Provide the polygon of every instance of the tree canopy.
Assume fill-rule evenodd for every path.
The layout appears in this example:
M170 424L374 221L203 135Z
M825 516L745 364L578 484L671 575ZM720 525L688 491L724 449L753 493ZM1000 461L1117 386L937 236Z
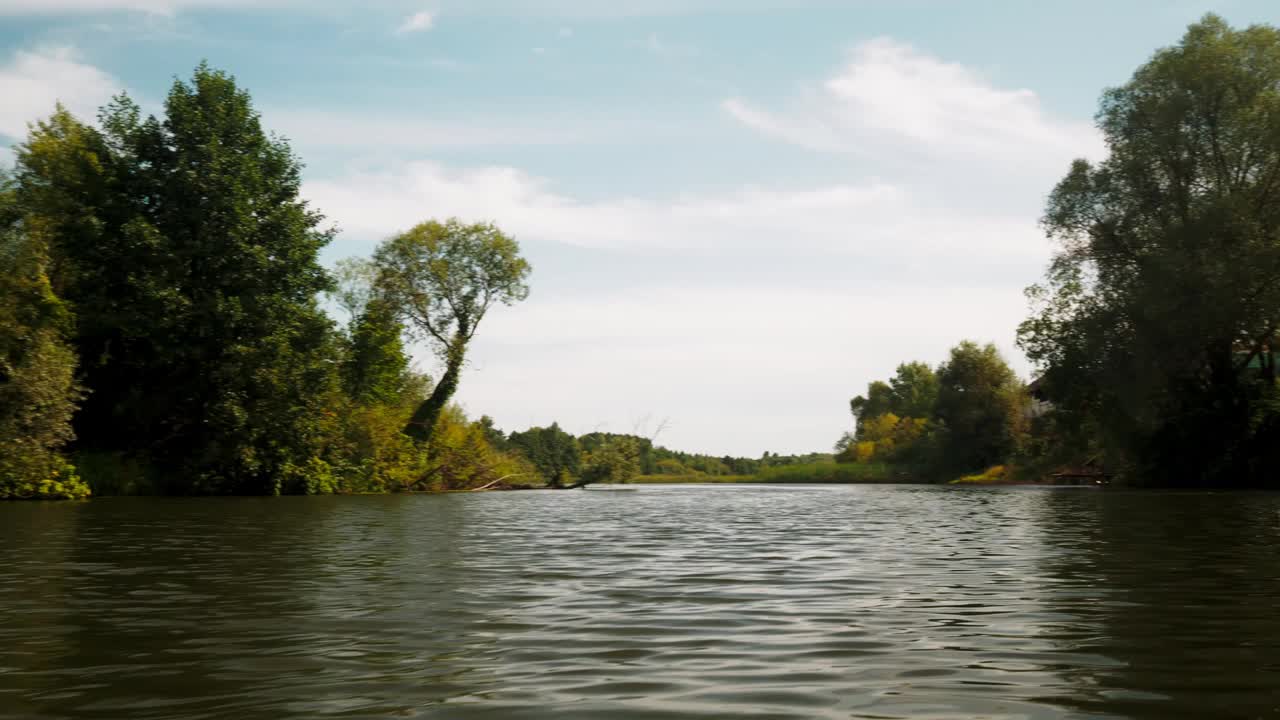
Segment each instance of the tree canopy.
M1099 163L1077 161L1049 198L1044 224L1059 246L1044 283L1029 290L1037 311L1020 329L1020 344L1043 371L1043 389L1055 405L1058 424L1096 429L1095 442L1108 461L1136 482L1159 484L1268 484L1280 444L1280 402L1277 398L1274 353L1280 312L1280 31L1265 25L1236 30L1212 14L1189 28L1179 44L1159 51L1125 84L1105 92L1097 118L1110 155Z
M377 272L377 292L389 308L408 321L411 331L431 347L445 368L430 397L418 408L405 431L412 437L427 440L434 424L456 390L469 344L482 320L495 304L511 305L527 298L530 264L519 255L518 243L489 223L468 224L453 218L444 222L427 221L382 243L373 257Z

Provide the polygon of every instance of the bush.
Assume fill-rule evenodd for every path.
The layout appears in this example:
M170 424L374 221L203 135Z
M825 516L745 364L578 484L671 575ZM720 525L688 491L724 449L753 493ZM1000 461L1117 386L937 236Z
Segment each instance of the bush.
M794 465L764 468L756 476L755 481L765 483L802 483L825 484L880 483L907 482L909 478L895 472L890 465L883 463L858 463L854 464L829 462Z

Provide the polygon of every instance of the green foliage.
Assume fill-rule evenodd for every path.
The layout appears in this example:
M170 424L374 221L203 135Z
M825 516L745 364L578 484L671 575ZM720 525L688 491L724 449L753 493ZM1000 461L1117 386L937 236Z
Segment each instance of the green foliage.
M332 439L329 457L332 465L337 466L341 480L334 492L351 493L378 493L397 492L414 487L429 471L428 455L407 436L401 432L420 396L405 395L398 404L363 404L352 402L340 415L336 436Z
M936 407L936 417L943 426L937 466L941 471L970 472L1001 463L1015 453L1022 431L1023 386L993 344L982 346L966 340L953 349L948 360L940 366L937 374L940 386Z
M499 452L488 443L484 429L480 424L468 422L460 409L451 405L441 414L426 446L428 460L426 472L410 487L414 489L449 490L473 489L498 481L506 481L514 485L535 485L539 470L519 455Z
M604 440L597 444L583 456L581 478L582 484L601 483L627 483L640 474L640 446L634 439L626 436L615 436Z
M1280 323L1280 186L1273 181L1280 169L1280 31L1267 25L1235 30L1212 14L1190 27L1179 44L1159 51L1123 86L1106 91L1097 117L1111 154L1100 164L1077 161L1049 198L1044 225L1060 246L1042 285L1029 290L1037 310L1020 328L1020 345L1043 371L1043 389L1055 407L1052 432L1084 458L1097 457L1138 484L1275 486L1274 461L1280 441L1274 350Z
M19 195L28 227L49 239L53 285L78 313L74 342L90 393L75 423L83 449L137 455L158 466L167 482L162 490L179 493L269 493L278 490L283 471L307 465L318 454L325 406L333 385L336 348L329 322L317 306L315 297L330 281L315 259L332 234L318 229L322 219L299 198L299 164L286 143L263 132L249 97L229 76L201 65L189 82L175 81L166 100L164 118L142 118L138 106L123 95L101 111L99 132L61 110L36 126L18 150Z
M903 363L889 382L875 381L869 384L867 395L856 397L850 405L858 425L855 433L845 433L837 443L835 460L840 463L887 464L914 477L941 478L972 471L1004 460L1016 451L1024 435L1023 419L1024 389L993 345L980 346L968 340L953 348L948 359L936 372L921 362Z
M754 478L755 482L768 483L829 484L906 482L911 478L902 471L884 463L839 464L832 462L816 462L803 464L779 466L762 469Z
M360 314L353 320L347 349L341 368L343 387L348 396L362 403L390 403L402 395L409 372L409 359L404 349L402 338L403 327L389 308L382 302L374 302L366 305Z
M487 440L494 448L505 452L513 449L510 441L506 434L500 429L496 427L493 418L487 415L483 415L477 422L485 434Z
M557 423L553 423L548 427L535 427L523 432L512 433L508 440L510 447L519 452L535 466L547 485L555 487L560 487L579 475L581 466L581 451L578 441L571 435L561 429Z
M70 325L70 316L64 304L54 295L46 270L48 262L41 238L22 227L8 176L0 175L0 267L5 269L0 275L0 499L46 499L86 497L90 490L60 451L74 437L70 420L82 393L75 381L76 357L63 338Z
M406 432L419 441L428 440L438 418L456 390L468 346L482 320L495 303L510 305L527 298L530 264L520 257L518 243L489 223L465 225L455 218L442 223L433 221L423 223L381 244L374 256L379 296L421 340L428 342L444 365L444 372L431 395L421 404L406 427Z
M641 474L628 482L637 484L746 484L758 482L754 475L709 475L702 473L692 473L683 475L663 474Z
M873 418L889 414L905 417L927 418L932 416L939 392L939 381L936 374L927 364L920 362L912 362L899 365L893 378L888 382L874 381L869 384L867 396L858 396L850 401L850 407L855 419Z

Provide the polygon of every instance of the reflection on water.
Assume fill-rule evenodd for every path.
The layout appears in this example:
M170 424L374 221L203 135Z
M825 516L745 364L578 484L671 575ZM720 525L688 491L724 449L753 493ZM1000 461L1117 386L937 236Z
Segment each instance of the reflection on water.
M212 500L102 500L84 504L0 506L0 718L247 718L378 717L515 718L1270 717L1280 708L1280 495L1121 494L1086 490L715 486L646 488L634 493L542 492L442 496Z

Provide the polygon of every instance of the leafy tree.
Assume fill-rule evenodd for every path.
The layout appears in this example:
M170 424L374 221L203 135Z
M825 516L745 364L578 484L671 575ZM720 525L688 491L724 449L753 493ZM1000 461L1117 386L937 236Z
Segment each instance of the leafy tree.
M527 298L530 266L519 254L518 244L489 223L465 225L455 218L444 222L428 221L388 240L375 252L379 294L422 339L429 343L445 367L431 395L418 407L404 432L421 442L429 439L438 418L458 387L467 349L481 321L495 303L509 305Z
M894 376L889 382L892 392L893 401L891 411L901 417L927 418L933 415L939 392L939 381L937 375L930 366L922 362L910 362L899 365Z
M879 417L891 413L900 417L926 418L932 416L939 391L938 379L935 372L926 364L921 362L909 362L898 366L894 377L887 382L874 381L869 384L867 396L858 396L850 401L851 410L856 420Z
M993 344L982 346L967 340L951 350L949 359L938 369L939 392L936 407L936 417L945 427L938 460L939 469L950 473L981 470L1002 463L1016 450L1021 431L1022 385Z
M578 439L581 449L584 454L592 453L615 440L623 439L635 446L639 464L639 473L644 474L653 474L656 470L656 461L661 458L674 458L689 465L695 456L687 453L674 452L663 448L655 448L651 439L632 434L624 434L601 432L594 432L583 435Z
M1020 329L1020 344L1043 371L1043 389L1055 406L1055 424L1083 450L1095 443L1111 464L1144 484L1275 484L1275 462L1280 459L1280 399L1277 394L1274 352L1280 323L1280 182L1280 31L1267 25L1235 30L1212 14L1190 27L1179 44L1159 51L1123 86L1106 91L1098 117L1110 154L1099 164L1078 160L1050 197L1044 225L1060 245L1043 285L1029 290L1037 311Z
M889 384L882 381L873 381L868 386L867 396L857 396L850 401L850 408L855 419L860 421L864 417L870 418L880 416L893 411L897 402L893 389Z
M673 458L665 458L656 462L656 474L677 476L689 474L689 469L677 460Z
M90 489L78 478L75 468L60 454L64 445L72 439L71 417L82 394L74 378L77 359L64 338L72 319L64 303L55 296L46 271L49 261L40 237L23 229L9 178L0 173L0 267L6 268L0 275L0 498L77 498L87 496Z
M640 447L634 438L620 435L606 438L592 450L584 454L582 464L581 484L604 483L627 483L640 473Z
M535 427L523 432L512 433L508 441L510 446L521 453L537 468L539 473L549 486L559 487L580 474L580 449L578 441L574 436L562 430L556 422L547 428Z
M476 422L484 433L486 438L492 446L501 451L506 451L511 449L511 444L506 434L500 429L496 427L495 422L489 415L484 415Z
M364 403L392 403L402 395L409 370L409 359L405 352L402 340L403 327L391 309L383 302L368 303L352 324L348 346L342 367L342 378L345 390L350 397Z
M28 226L50 238L52 286L75 307L78 319L74 341L91 394L75 420L81 448L141 456L162 468L168 492L278 493L284 468L306 464L317 454L333 383L336 346L330 323L315 301L330 283L316 256L332 234L319 228L323 218L298 197L300 165L284 141L264 133L249 97L228 75L200 65L189 82L175 81L165 102L163 118L142 118L137 104L122 95L101 111L101 132L80 123L62 109L36 126L18 150L19 193Z

